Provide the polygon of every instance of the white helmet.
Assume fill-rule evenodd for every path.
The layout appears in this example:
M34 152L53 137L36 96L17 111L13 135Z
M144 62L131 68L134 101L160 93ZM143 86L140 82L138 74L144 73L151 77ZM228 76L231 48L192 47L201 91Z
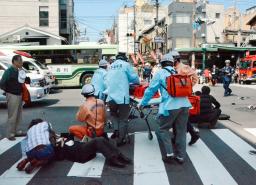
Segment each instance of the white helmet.
M100 67L104 67L108 65L108 63L105 59L101 59L103 60L100 60L99 65Z
M170 52L174 59L175 58L180 58L180 55L178 51L174 50L173 50Z
M161 60L160 63L167 62L174 62L174 60L173 56L169 53L167 54L165 54Z
M225 60L226 65L228 63L229 65L230 61L231 60Z
M82 89L81 94L85 96L88 95L86 96L90 95L93 95L95 91L94 86L90 84L87 84L83 86Z

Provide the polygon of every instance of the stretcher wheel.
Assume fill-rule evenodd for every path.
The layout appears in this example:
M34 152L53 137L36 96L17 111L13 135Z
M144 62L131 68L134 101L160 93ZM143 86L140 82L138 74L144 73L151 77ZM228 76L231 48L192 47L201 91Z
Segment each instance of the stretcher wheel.
M150 132L148 135L148 139L151 140L153 139L153 134Z

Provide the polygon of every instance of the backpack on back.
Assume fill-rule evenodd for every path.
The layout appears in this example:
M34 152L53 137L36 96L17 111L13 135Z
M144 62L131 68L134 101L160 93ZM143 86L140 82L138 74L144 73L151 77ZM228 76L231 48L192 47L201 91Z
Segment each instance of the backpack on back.
M172 71L166 68L163 69L167 70L167 71L172 74L166 78L166 88L163 86L167 91L169 95L170 95L173 97L187 97L192 95L192 82L190 77L188 76L187 76L176 74L176 71Z

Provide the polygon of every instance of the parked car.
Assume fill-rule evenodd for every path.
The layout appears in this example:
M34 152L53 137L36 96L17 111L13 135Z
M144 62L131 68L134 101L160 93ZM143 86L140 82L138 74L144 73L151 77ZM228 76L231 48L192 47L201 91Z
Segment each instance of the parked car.
M49 88L47 85L45 78L40 74L35 74L28 72L30 71L25 70L26 72L27 77L30 79L30 84L26 84L27 87L30 94L31 102L34 102L42 100L47 96L49 92ZM0 61L0 81L5 70L9 68L11 65L11 64L4 62ZM6 98L4 94L3 90L0 90L0 102L6 102Z
M1 53L5 54L5 56L0 56L0 61L3 61L7 63L11 63L11 60L13 56L17 54L22 56L23 62L23 67L30 72L34 74L39 74L44 76L46 80L47 85L50 89L56 86L55 79L55 77L51 71L47 66L32 58L32 56L28 53L20 51L10 50L4 49L0 49Z

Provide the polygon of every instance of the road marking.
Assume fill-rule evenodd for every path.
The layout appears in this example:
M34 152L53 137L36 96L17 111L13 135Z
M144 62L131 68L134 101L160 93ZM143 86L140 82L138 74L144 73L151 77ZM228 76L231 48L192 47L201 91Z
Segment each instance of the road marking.
M135 134L134 149L134 185L154 185L158 184L165 185L169 185L169 181L168 178L164 164L162 160L162 157L157 139L154 137L152 141L148 140L148 133L137 133L139 134Z
M199 139L195 145L187 147L187 153L193 164L200 178L204 185L238 185L229 173L222 164L211 151L201 139ZM189 141L191 137L187 137L187 141Z
M252 155L249 154L250 149L251 150L255 150L255 149L243 140L228 129L220 129L216 130L211 130L224 142L233 150L245 161L253 168L256 170L256 157Z
M11 141L6 138L5 138L0 141L0 155L2 154L6 151L13 147L15 145L22 141L25 137L16 137L16 140L15 141Z
M27 174L23 171L18 171L16 167L19 162L25 158L21 158L20 160L15 163L12 167L4 172L0 177L0 185L26 185L35 175L39 170L41 168L38 168L31 173L32 174Z
M251 134L256 137L256 128L245 128L245 130Z
M105 161L105 159L103 155L101 154L97 154L96 158L85 163L74 163L72 167L67 176L83 177L87 177L100 178L102 174L103 169Z

